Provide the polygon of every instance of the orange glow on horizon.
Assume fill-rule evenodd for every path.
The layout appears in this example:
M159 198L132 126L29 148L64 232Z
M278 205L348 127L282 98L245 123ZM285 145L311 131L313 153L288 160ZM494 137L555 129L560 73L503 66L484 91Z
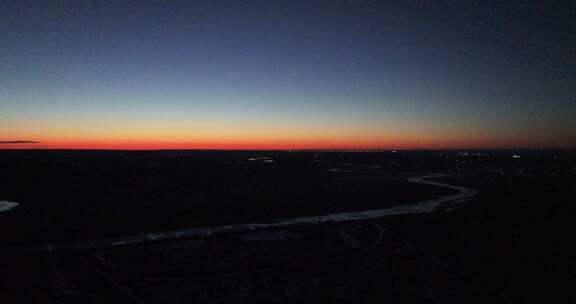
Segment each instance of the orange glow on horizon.
M250 139L246 138L228 139L220 141L192 140L146 140L136 139L126 140L110 139L88 140L56 140L52 139L40 140L36 143L10 144L0 145L0 149L65 149L108 150L282 150L295 149L299 150L330 149L467 149L486 149L535 148L550 147L551 143L511 142L499 138L455 139L439 137L435 138L428 137L380 138L330 138L276 139L268 138ZM562 148L564 147L552 143L554 147Z

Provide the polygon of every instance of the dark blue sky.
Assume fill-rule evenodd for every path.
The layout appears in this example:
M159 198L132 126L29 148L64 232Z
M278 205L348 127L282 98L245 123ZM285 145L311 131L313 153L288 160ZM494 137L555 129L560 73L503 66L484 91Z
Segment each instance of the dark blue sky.
M572 1L0 1L0 140L38 140L50 146L122 146L129 143L139 147L165 145L267 147L339 146L390 147L567 147L576 145L576 3Z

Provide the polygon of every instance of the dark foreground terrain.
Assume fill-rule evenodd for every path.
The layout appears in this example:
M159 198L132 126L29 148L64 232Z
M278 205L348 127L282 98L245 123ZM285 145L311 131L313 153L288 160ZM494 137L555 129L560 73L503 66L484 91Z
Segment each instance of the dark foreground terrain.
M115 151L0 151L0 200L20 203L17 207L0 213L0 300L4 303L288 303L300 302L357 303L568 303L576 301L570 287L576 283L576 249L572 239L575 228L576 155L569 151L477 151L321 152ZM445 184L462 186L478 191L470 200L456 204L448 204L431 212L388 216L384 218L334 222L325 219L334 213L405 206L455 193L446 187L410 182L406 178L431 173L444 174L432 180ZM318 221L285 226L240 226L235 224L266 223L300 216L318 216ZM158 239L131 237L169 231L169 237ZM225 225L241 228L225 230L211 229Z
M334 153L316 154L312 153L250 152L130 152L104 151L5 151L0 154L0 200L18 202L20 206L0 215L4 224L12 228L0 237L0 241L28 242L78 240L143 232L191 227L264 221L302 215L314 215L333 212L379 208L416 201L450 193L443 188L406 182L403 177L419 175L430 170L417 164L423 161L416 156L384 157L378 154L365 155Z

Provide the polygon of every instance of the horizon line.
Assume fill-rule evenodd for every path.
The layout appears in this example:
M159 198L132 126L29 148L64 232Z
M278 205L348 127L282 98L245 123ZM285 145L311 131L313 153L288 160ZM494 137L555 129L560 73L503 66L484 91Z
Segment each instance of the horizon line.
M509 148L321 148L317 149L313 148L307 149L292 148L278 149L262 149L256 148L254 149L238 148L233 149L219 148L173 149L132 149L110 148L35 148L13 147L15 148L0 147L0 151L135 151L133 152L154 151L219 151L223 152L246 151L261 151L290 152L384 152L407 151L485 151L507 151L530 150L547 150L570 151L576 150L576 148L540 147L536 148L517 147Z

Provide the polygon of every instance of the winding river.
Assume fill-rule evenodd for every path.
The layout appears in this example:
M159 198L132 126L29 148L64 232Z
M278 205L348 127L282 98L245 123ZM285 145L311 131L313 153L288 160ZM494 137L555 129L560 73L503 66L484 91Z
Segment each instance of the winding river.
M477 193L475 190L459 186L451 185L427 180L426 179L445 176L440 174L432 174L423 176L406 178L406 180L411 182L432 185L447 188L457 191L457 193L415 203L396 206L387 208L329 214L328 215L300 217L283 220L278 222L262 224L246 224L250 227L261 227L282 226L305 223L332 222L336 222L357 220L377 218L387 216L405 214L413 214L430 212L448 204L452 205L462 203L466 201Z
M252 223L200 228L192 228L161 232L145 233L109 239L49 245L43 248L50 250L89 248L107 246L117 246L152 241L172 239L194 236L204 236L220 232L248 231L262 229L272 227L282 227L300 224L315 224L321 222L340 222L379 218L387 216L406 214L417 214L430 212L435 210L439 210L447 206L453 207L453 205L460 204L465 202L477 193L474 189L432 181L428 179L446 176L441 174L430 174L422 176L406 178L409 182L431 185L447 188L456 191L456 193L414 203L379 209L337 213L322 215L297 217L284 219L267 223Z

